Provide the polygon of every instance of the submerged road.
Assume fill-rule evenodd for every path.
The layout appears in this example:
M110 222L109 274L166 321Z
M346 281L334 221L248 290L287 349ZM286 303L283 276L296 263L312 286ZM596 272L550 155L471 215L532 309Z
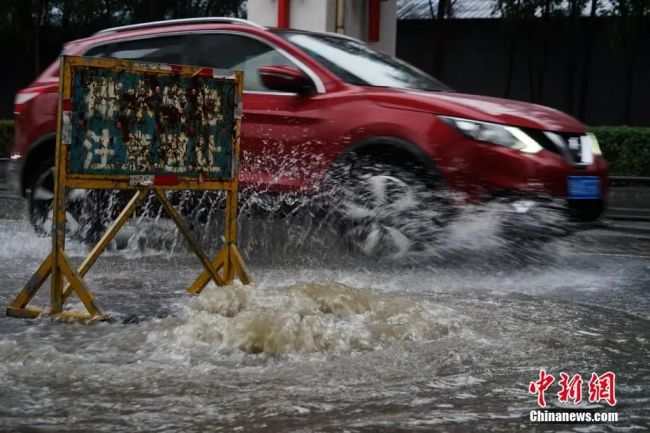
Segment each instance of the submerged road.
M454 249L442 249L427 260L381 263L347 258L308 237L284 234L247 222L266 241L250 242L243 249L255 281L253 287L209 288L199 297L190 297L183 291L201 267L172 234L157 247L133 241L125 250L112 250L99 260L86 279L101 306L116 317L116 322L88 326L62 323L48 319L24 320L0 317L0 431L24 432L241 431L297 432L502 431L648 431L650 421L650 237L602 230L580 233L544 246L543 252L520 244L510 255L502 255L473 237ZM560 372L583 374L584 394L581 406L558 403L556 382L545 392L549 407L584 408L619 413L617 424L530 424L529 412L537 407L537 397L528 391L529 383L538 379L540 368L560 379ZM37 237L23 219L0 219L0 305L4 309L50 249L50 240ZM593 371L599 373L615 372L617 406L587 402L587 383ZM87 247L71 241L68 248L75 264L80 261ZM44 304L48 290L43 290L36 303Z

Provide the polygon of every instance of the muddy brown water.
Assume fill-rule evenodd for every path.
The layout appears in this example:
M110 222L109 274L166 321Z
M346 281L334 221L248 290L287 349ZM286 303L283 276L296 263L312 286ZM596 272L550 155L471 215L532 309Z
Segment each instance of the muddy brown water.
M255 281L251 287L207 288L199 298L186 295L183 288L200 272L200 264L182 248L134 248L108 252L86 278L101 304L116 320L91 326L58 322L47 319L23 320L0 317L0 432L168 432L243 431L247 432L502 431L646 431L650 426L650 300L650 242L630 235L596 232L577 235L549 245L546 255L529 265L500 266L488 257L493 250L440 254L432 261L383 263L323 255L319 245L311 252L315 259L296 258L287 247L276 255L245 253ZM619 423L599 425L532 425L526 418L537 402L527 389L530 381L535 380L541 367L557 376L561 373L616 372ZM24 221L0 220L0 305L6 306L49 250L49 240L35 236ZM68 245L74 261L79 262L86 248L73 242ZM600 404L581 403L583 408L612 410ZM552 406L560 406L550 390L546 397Z

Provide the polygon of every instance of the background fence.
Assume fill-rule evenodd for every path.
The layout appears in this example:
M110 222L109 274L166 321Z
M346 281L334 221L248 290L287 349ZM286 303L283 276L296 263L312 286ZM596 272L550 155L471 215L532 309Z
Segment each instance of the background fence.
M530 101L550 106L572 114L589 125L650 125L650 17L582 17L578 18L550 17L543 19L485 19L403 20L398 22L397 39L397 56L432 74L458 91Z

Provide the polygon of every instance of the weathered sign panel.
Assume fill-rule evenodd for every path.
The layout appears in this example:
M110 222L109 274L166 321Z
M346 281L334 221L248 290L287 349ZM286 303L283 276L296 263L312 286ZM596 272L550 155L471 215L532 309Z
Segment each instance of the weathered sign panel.
M211 69L197 69L190 74L170 68L167 75L156 65L136 64L128 68L120 68L121 61L109 59L86 59L71 65L71 97L64 111L64 124L69 124L70 148L68 166L69 173L110 175L173 174L192 176L204 174L212 178L230 179L233 175L233 142L239 98L235 80L222 79Z
M243 86L243 72L226 72L208 68L136 62L123 60L62 56L61 63L53 209L52 251L7 309L7 315L18 317L36 317L44 312L63 317L96 319L104 316L83 278L145 196L153 192L203 266L203 271L188 288L189 293L199 293L211 279L217 286L232 282L236 274L245 285L251 281L236 245L237 230L238 172L239 141L242 115L241 98ZM66 190L73 188L98 189L127 189L136 190L126 206L76 270L72 268L65 252ZM204 190L224 190L226 194L224 246L212 261L204 253L164 192L171 189ZM27 307L46 279L51 276L50 310ZM63 310L64 302L74 292L86 307L87 313Z

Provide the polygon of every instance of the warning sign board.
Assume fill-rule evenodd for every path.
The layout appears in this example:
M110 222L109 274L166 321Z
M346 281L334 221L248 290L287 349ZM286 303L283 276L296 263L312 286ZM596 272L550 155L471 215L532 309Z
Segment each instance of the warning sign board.
M236 81L226 76L217 75L212 68L206 71L199 69L197 75L182 74L171 68L164 74L154 66L146 67L136 64L121 68L122 62L100 59L84 63L70 62L71 85L70 98L65 100L63 110L64 140L70 142L68 173L101 174L171 174L194 176L203 173L211 177L232 178L233 151L232 146L236 122L241 113ZM109 66L102 69L98 64Z
M219 286L228 283L237 275L242 282L249 283L250 279L236 247L236 227L238 188L238 169L242 105L243 74L239 71L232 72L199 67L137 62L122 60L62 56L61 63L53 215L53 250L7 310L8 315L20 317L35 317L46 310L26 307L42 284L51 276L50 314L78 317L101 317L101 312L83 278L146 194L154 193L205 269L187 289L192 293L199 293L211 279ZM135 194L76 271L71 267L65 252L66 188L135 190ZM165 189L221 190L226 192L225 227L225 245L214 260L210 260L200 248L165 194ZM88 310L88 314L62 310L66 299L74 291Z

